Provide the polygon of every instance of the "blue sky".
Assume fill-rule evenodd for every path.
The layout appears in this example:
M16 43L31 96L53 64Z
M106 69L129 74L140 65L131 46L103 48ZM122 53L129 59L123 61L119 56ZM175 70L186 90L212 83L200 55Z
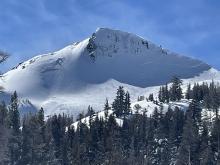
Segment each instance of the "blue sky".
M61 0L1 0L0 9L0 49L8 52L12 55L6 63L0 67L1 70L5 71L14 66L18 63L28 59L38 54L41 54L57 50L69 44L83 39L88 37L95 31L97 27L107 27L135 33L155 43L178 53L200 59L219 69L220 69L220 0L154 0Z

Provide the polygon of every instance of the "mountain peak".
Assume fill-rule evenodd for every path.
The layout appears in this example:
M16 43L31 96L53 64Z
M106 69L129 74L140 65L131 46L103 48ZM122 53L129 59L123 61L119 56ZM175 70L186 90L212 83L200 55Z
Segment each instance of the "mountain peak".
M101 38L105 37L110 38L112 36L116 36L121 37L125 39L128 38L126 39L132 38L132 37L137 39L140 40L145 40L145 39L139 36L132 33L127 32L115 29L113 29L105 27L100 27L102 28L97 28L95 34L94 32L92 36L101 37Z
M103 32L106 33L113 33L111 32L118 33L129 33L127 32L126 32L119 30L106 27L100 27L98 28L97 28L95 33Z
M11 92L16 90L20 96L30 99L33 104L44 107L58 110L63 109L60 103L64 106L63 102L62 95L70 96L71 104L74 103L75 109L82 108L94 103L90 98L100 98L100 105L103 103L101 98L109 98L113 95L114 89L121 85L128 87L135 93L143 88L153 86L162 85L168 82L171 77L175 75L185 79L194 77L210 69L210 66L198 60L172 53L134 34L108 28L99 28L91 37L76 43L56 52L37 56L21 64L13 70L6 73L0 78L0 84L6 92ZM80 104L76 104L79 98L86 98ZM57 107L53 107L58 98L61 98ZM209 78L210 70L205 76ZM216 71L211 70L213 77ZM64 104L69 106L69 103Z
M143 53L142 50L145 51L151 47L151 49L157 48L156 47L156 45L134 34L118 30L107 28L98 28L95 33L93 33L89 40L87 48L89 54L93 59L102 56L108 56L110 57L120 55L132 55L139 54Z

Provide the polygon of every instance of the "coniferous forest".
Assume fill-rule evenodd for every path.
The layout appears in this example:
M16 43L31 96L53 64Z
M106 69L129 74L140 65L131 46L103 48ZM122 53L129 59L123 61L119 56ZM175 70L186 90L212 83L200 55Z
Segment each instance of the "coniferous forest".
M0 106L0 164L5 165L105 165L220 165L220 121L219 117L220 97L220 87L213 82L209 84L205 83L201 84L189 84L186 92L182 93L181 82L178 78L173 78L171 85L161 86L158 96L150 95L147 99L157 104L161 108L155 108L152 115L147 116L145 112L141 113L131 111L130 95L121 87L117 89L115 100L110 104L107 99L103 109L105 116L101 117L95 116L96 112L90 107L85 115L80 113L77 118L78 124L76 128L71 124L75 122L72 117L65 114L59 114L47 117L44 116L44 109L42 108L36 113L28 114L21 116L19 112L18 97L16 91L11 97L10 105L3 103ZM174 108L170 107L166 110L163 108L162 103L167 103L181 100L186 99L190 101L187 110L183 110L178 107ZM89 124L82 122L83 117L89 117ZM123 125L118 125L117 119L123 120ZM112 114L107 113L110 109L113 110Z

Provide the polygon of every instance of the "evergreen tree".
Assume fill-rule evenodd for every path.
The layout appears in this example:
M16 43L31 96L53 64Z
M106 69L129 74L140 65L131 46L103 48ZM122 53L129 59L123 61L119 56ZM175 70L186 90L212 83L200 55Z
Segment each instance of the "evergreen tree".
M170 138L174 141L174 145L177 146L178 149L182 138L183 131L184 119L184 112L177 107L176 106L173 112L173 118L172 125L170 133Z
M187 89L185 96L186 99L188 100L192 98L191 84L188 84Z
M32 153L33 145L31 137L31 131L33 131L29 128L29 124L27 120L29 120L27 115L23 118L22 131L22 136L21 153L21 164L32 164L32 159L33 161L32 155L33 157Z
M11 99L9 111L9 125L11 133L9 138L8 147L9 156L10 160L10 164L18 164L20 160L21 150L21 140L20 123L20 116L18 108L18 99L17 94L15 91L14 93L11 97Z
M158 96L159 101L165 103L165 102L168 103L169 101L169 96L168 85L167 84L164 86L160 87L159 93Z
M212 107L215 113L216 118L219 118L219 114L220 100L220 94L217 89L217 87L212 84L211 83L210 91L211 89L210 93L211 91L211 99L212 97L211 101Z
M214 152L216 156L215 159L219 161L220 161L220 120L218 119L217 118L214 122L213 127L211 133L211 143L213 151Z
M9 131L7 123L8 115L8 110L4 102L3 101L1 105L0 103L0 162L3 164L8 164L8 157L6 153L7 151L8 139L9 135Z
M113 110L117 117L121 117L125 111L125 92L122 86L118 86L120 87L117 89L116 97L112 105Z
M211 109L212 100L210 94L209 90L204 97L204 107L209 110Z
M164 102L163 95L163 87L160 87L159 91L158 98L160 102Z
M173 79L171 81L172 85L171 86L169 94L170 92L170 100L173 101L177 101L182 99L182 90L181 86L182 84L182 80L181 80L177 77L173 77Z
M193 87L193 92L192 90L193 95L193 99L197 101L200 101L201 99L200 91L200 87L198 83L195 83Z
M69 160L70 162L68 155L68 143L67 138L68 140L67 135L68 134L64 133L62 144L61 150L62 152L61 158L62 162L62 165L69 165Z
M95 112L91 106L89 104L88 109L86 115L84 117L92 116L96 113Z
M9 125L15 133L19 134L20 132L20 116L18 108L18 97L16 92L16 90L12 96L11 95L11 100L10 104L9 113L10 116L8 117L10 118L9 121Z
M64 134L65 131L63 130L61 122L61 115L55 115L52 119L52 129L51 127L52 134L55 150L55 155L56 159L60 159L61 152L62 138Z
M169 106L167 111L164 116L164 123L163 121L164 126L164 130L166 138L168 138L170 135L171 130L172 132L173 118L173 113L174 113L171 107Z
M109 111L111 108L109 105L108 99L106 97L106 101L104 107L104 109L105 113L104 111L105 115L105 119L107 119L109 115Z
M153 102L154 100L154 95L152 94L149 95L149 100Z
M179 149L177 161L177 165L187 164L189 165L194 164L198 164L199 162L197 152L198 154L198 146L199 142L198 135L198 131L192 119L192 115L193 114L189 113L187 114L187 118L184 126L183 133L182 141Z
M0 125L2 125L6 126L7 122L8 112L8 110L6 106L5 102L2 102L0 105Z
M200 163L202 165L214 165L215 163L214 159L214 155L211 148L210 144L209 135L209 131L207 125L207 123L205 122L203 122L202 129L203 127L201 136L200 140L201 139L199 151L200 151L200 159L199 157Z
M191 103L189 105L189 109L188 107L187 113L188 113L192 114L192 118L198 129L199 129L199 126L201 126L202 119L201 118L201 114L202 110L201 107L197 101L193 99Z
M46 127L44 119L44 111L42 107L38 112L36 117L36 121L35 123L37 124L36 131L36 135L35 135L37 139L36 141L36 145L37 151L36 149L37 154L37 158L38 160L36 161L41 162L45 162L48 152L48 150L47 146L48 146L47 142Z
M165 89L165 99L167 103L169 103L170 97L168 88L168 84L166 84Z
M125 98L125 103L124 116L126 116L130 114L131 110L131 105L130 98L130 94L127 92L126 91Z

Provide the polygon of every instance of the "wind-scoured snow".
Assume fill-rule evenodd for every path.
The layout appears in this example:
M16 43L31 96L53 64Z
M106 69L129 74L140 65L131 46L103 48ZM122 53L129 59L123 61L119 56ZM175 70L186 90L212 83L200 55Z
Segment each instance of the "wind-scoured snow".
M176 75L183 79L185 87L190 82L200 82L205 81L220 80L220 73L206 64L198 60L176 54L164 49L160 46L155 45L149 41L130 33L104 28L100 28L89 38L68 46L61 50L51 53L37 56L20 64L16 67L3 75L0 80L0 84L4 89L4 93L11 93L16 90L20 98L24 100L28 99L32 104L38 108L43 107L46 115L66 112L75 115L82 111L86 111L89 104L97 111L102 111L105 99L108 98L111 103L115 96L116 90L118 86L122 86L130 92L132 102L136 101L138 96L142 95L147 96L151 93L157 93L159 89L159 85L162 85L168 82L172 76Z

